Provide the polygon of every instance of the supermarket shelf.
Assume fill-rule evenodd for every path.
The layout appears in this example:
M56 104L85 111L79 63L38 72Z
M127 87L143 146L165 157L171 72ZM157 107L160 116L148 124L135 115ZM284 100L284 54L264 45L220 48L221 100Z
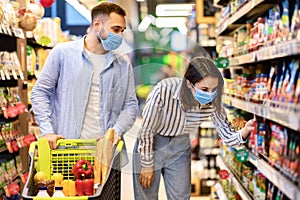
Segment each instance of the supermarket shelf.
M266 104L258 104L232 97L231 97L227 95L223 95L223 102L228 105L233 106L240 109L254 114L273 121L297 131L300 131L300 113L295 111L295 110L300 109L299 105L289 104L285 104L273 103L277 106L282 106L282 108L278 107L274 107L269 104L274 104L270 102L266 102Z
M236 12L231 16L225 20L222 24L216 31L217 35L228 35L233 31L243 24L249 19L251 19L261 15L274 5L275 4L270 2L272 1L260 0L251 0L243 6Z
M256 168L276 186L291 199L298 200L300 200L300 188L287 178L274 168L271 166L265 161L264 160L257 157L251 152L249 152L249 162L250 162L257 167Z
M47 49L51 49L54 47L48 46L47 46L40 44L33 38L27 38L27 44L33 47L34 48L40 48Z
M252 63L256 61L256 54L258 53L254 52L249 53L244 55L233 57L234 58L229 58L229 60L230 66L243 65L243 64Z
M278 58L295 55L300 54L300 41L296 39L288 41L269 47L265 47L257 51L256 58L257 56L257 61L261 61Z
M212 39L210 40L204 40L199 42L200 46L205 47L215 47L216 45L216 40Z
M226 194L224 192L223 188L220 183L216 183L214 187L215 187L216 191L217 194L220 200L228 200Z
M230 172L229 180L233 185L238 192L242 199L246 200L253 199L253 196L244 188L242 184L230 169L223 160L220 156L217 156L217 162L221 169L225 169L229 172Z
M232 66L242 65L245 64L257 62L274 59L281 58L283 57L296 55L300 54L300 40L298 39L294 39L289 41L283 42L279 44L267 47L262 48L257 51L253 52L243 55L231 58L229 58L230 64Z
M6 151L7 150L6 146L1 148L0 149L0 153Z

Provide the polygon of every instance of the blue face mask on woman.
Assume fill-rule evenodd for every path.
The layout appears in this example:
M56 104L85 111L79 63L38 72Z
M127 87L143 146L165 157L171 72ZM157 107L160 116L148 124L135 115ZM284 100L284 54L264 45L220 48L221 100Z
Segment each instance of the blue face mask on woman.
M217 90L213 91L215 92L209 93L211 92L206 92L197 88L193 87L197 90L196 91L194 96L195 98L200 104L205 105L213 101L217 95Z
M108 51L117 49L121 44L122 42L122 36L119 34L117 34L110 32L109 31L106 39L102 39L99 33L100 32L97 32L99 39L98 37L98 41L100 39L102 45L105 50Z

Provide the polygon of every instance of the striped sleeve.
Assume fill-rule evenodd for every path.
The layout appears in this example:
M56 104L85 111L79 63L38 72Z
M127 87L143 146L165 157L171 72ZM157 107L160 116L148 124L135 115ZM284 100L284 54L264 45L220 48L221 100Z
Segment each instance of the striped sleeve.
M230 123L227 119L225 115L226 114L219 113L216 111L214 111L211 116L220 137L225 144L231 146L237 146L241 144L246 142L246 140L243 140L241 131L235 131L232 127Z
M154 135L158 126L159 126L161 109L163 104L161 98L161 88L157 85L151 92L148 97L147 100L145 107L143 111L143 117L142 126L139 139L139 149L138 149L141 156L141 163L143 167L150 167L154 166L153 155L154 154L153 149L153 141Z

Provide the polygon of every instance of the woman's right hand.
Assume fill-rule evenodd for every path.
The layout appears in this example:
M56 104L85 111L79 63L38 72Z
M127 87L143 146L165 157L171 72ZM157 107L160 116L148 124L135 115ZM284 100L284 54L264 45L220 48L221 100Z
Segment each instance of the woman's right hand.
M152 167L142 167L140 175L140 181L141 185L145 188L150 188L151 184L151 183L154 179L154 168Z
M49 143L51 149L55 149L57 148L57 144L56 144L58 139L64 139L64 136L55 134L53 133L48 133L50 134L46 134L42 136L42 137L47 139Z

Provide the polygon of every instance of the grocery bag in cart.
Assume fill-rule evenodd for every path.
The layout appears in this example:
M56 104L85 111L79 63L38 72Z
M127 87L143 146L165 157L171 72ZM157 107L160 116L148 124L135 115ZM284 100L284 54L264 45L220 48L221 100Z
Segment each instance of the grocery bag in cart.
M49 179L54 174L58 173L62 174L64 180L74 180L74 176L72 173L72 169L78 160L84 159L94 165L95 161L96 149L97 142L96 139L61 139L57 141L57 149L51 150L49 145L48 140L44 138L40 138L37 142L33 142L30 146L29 150L30 166L28 179L23 189L22 196L24 200L54 199L55 200L63 199L82 200L86 199L93 200L115 200L120 199L121 187L121 157L122 153L121 152L124 145L122 139L114 149L113 156L107 177L103 184L98 187L93 195L87 196L69 196L61 198L47 197L39 197L35 196L37 188L35 188L34 177L35 174L40 171L44 172Z

